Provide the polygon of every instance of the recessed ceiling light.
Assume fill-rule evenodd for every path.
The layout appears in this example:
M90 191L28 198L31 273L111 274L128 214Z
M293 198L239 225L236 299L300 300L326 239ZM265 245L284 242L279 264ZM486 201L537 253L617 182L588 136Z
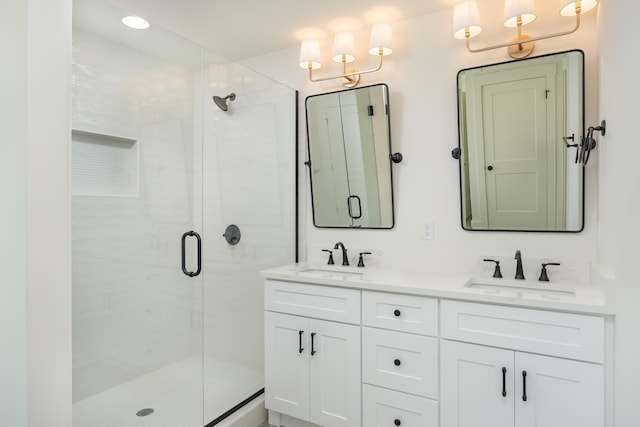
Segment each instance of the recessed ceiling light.
M150 23L146 20L143 18L136 16L127 16L123 18L122 19L122 23L131 28L136 29L146 29L150 27Z

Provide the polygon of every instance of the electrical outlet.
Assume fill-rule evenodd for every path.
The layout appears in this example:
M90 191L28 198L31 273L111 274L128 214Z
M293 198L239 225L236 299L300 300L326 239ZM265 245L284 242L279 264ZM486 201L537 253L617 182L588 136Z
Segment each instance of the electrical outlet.
M434 238L434 227L433 220L431 219L423 219L421 224L420 235L421 239L426 240L433 240Z

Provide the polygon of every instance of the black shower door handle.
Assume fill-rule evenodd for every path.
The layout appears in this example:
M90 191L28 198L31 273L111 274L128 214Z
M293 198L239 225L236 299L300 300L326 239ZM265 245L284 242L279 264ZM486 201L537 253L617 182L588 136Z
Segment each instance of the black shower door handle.
M349 217L353 219L360 219L362 216L362 210L361 199L356 195L350 195L347 199ZM356 215L353 214L352 205L352 201L354 198L357 202L358 210L358 214Z
M181 252L182 270L184 274L190 277L194 277L199 275L201 271L201 238L199 234L193 231L189 231L182 235L181 244ZM186 265L186 238L192 236L197 239L197 270L194 272L187 270Z

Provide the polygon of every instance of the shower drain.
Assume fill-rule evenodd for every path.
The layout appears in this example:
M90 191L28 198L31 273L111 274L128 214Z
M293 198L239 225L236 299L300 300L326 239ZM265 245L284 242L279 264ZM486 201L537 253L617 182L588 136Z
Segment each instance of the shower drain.
M145 408L140 410L136 413L137 416L142 417L147 416L155 412L153 408Z

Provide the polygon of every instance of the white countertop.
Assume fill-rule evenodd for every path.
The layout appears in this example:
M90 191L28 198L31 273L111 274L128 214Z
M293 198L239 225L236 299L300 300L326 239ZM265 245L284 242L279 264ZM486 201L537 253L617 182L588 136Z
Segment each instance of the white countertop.
M385 270L352 267L330 266L318 266L305 263L298 263L260 271L263 278L303 283L386 292L391 292L440 298L499 304L591 314L614 314L606 304L603 290L590 283L549 283L533 281L515 281L507 279L494 279L469 273L465 274L442 274L408 273Z

